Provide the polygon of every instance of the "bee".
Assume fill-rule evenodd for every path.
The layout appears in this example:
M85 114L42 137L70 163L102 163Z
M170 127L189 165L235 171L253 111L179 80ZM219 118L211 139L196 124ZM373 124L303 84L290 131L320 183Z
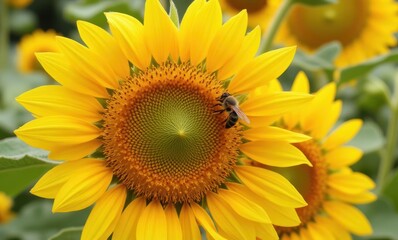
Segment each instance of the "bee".
M250 121L246 115L241 111L239 107L239 103L237 99L227 92L224 92L217 100L221 103L215 105L217 106L221 106L224 108L220 110L216 110L215 112L221 113L225 111L229 113L228 117L224 122L226 123L225 128L230 128L234 126L237 123L239 118L246 122L246 123L250 124Z

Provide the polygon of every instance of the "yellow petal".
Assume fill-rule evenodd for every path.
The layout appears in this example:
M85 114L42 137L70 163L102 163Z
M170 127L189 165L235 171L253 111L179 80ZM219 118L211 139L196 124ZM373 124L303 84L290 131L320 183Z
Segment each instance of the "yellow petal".
M97 53L102 60L107 62L111 67L117 79L124 80L130 75L130 71L127 58L123 54L120 48L117 44L114 38L107 32L103 29L91 23L78 20L77 25L80 36L87 46L92 50Z
M267 84L270 81L279 77L287 68L290 64L293 59L296 47L289 47L287 48L283 48L265 53L257 57L246 64L236 75L231 82L228 88L230 93L236 94L241 93L245 93L249 92L257 87Z
M99 113L104 110L95 98L80 94L61 86L42 86L26 92L17 97L16 100L34 115L40 117L56 115L71 115L89 122L94 122L99 121L103 116Z
M325 155L325 159L331 168L335 169L349 166L357 162L361 158L363 154L361 150L355 147L347 146L342 146L326 153Z
M113 36L118 44L121 48L125 55L132 64L142 70L146 69L150 64L151 59L151 55L146 45L144 35L144 28L142 24L136 19L128 15L120 13L113 12L105 13L108 22Z
M351 234L338 223L327 217L317 217L315 221L322 225L327 227L328 229L332 234L336 240L350 240L352 239Z
M218 79L223 80L233 75L241 69L245 63L252 59L255 55L258 49L260 43L261 35L261 31L259 26L253 29L250 33L245 36L242 43L241 48L218 70L217 75Z
M180 220L183 237L183 239L202 240L201 235L198 224L197 223L193 211L189 205L185 203L182 207L181 209L180 216Z
M239 217L234 211L223 199L218 196L218 194L212 193L208 193L207 196L207 201L210 212L213 218L219 227L226 235L227 239L255 239L255 233L254 224L243 218Z
M64 212L80 210L89 206L99 199L104 194L110 183L113 177L112 170L105 166L105 161L101 160L94 161L89 161L85 162L85 165L90 167L81 168L76 170L58 192L55 198L53 208L53 212Z
M252 141L259 140L266 140L285 141L290 143L294 143L306 141L311 139L311 137L300 133L298 133L277 127L271 126L262 126L264 127L253 128L246 130L243 132L243 136L247 139Z
M247 156L254 160L263 164L272 166L281 167L287 167L299 165L304 164L311 166L312 165L305 155L297 148L289 143L280 141L253 141L245 143L240 146L240 150Z
M338 189L328 188L327 192L332 198L340 200L348 203L355 204L366 204L374 201L378 198L377 197L374 193L366 191L359 193L355 194L347 193L337 190Z
M91 212L84 226L81 237L82 240L101 239L106 240L110 236L114 229L121 215L123 209L126 198L126 188L122 185L118 185L105 193L97 202Z
M109 94L105 88L96 82L92 79L88 79L84 77L78 72L73 69L70 63L63 54L57 53L35 53L38 60L47 73L59 83L69 89L86 95L102 98L108 98Z
M329 137L326 140L323 145L324 148L329 150L344 144L349 141L357 134L360 129L362 125L362 120L358 119L353 119L348 121L347 121L340 125L337 129L333 131Z
M226 239L218 234L213 222L213 221L204 209L196 203L192 203L191 206L191 208L195 216L195 217L200 224L206 231L206 232L210 234L212 238L216 240L219 240Z
M365 215L356 208L344 203L335 201L329 201L325 202L323 206L326 211L332 218L354 234L362 236L371 234L372 230L371 226Z
M249 220L261 223L271 223L271 221L269 217L265 211L260 206L241 195L235 192L227 190L219 189L218 194L219 192L219 197L223 199L237 214Z
M181 22L179 32L179 53L181 61L184 62L188 61L190 56L190 41L192 41L193 30L192 29L193 23L196 17L196 16L202 7L204 6L205 0L195 0L190 4L185 13Z
M309 222L307 225L308 232L312 239L332 240L335 240L332 234L328 229L328 226L323 226L320 224L319 223Z
M333 102L327 111L322 119L322 121L318 121L318 125L312 131L311 135L316 139L323 139L336 123L340 116L342 109L342 102L343 101L340 100Z
M259 223L255 224L256 238L263 239L271 240L275 239L275 240L279 239L279 237L273 225L272 224L268 224Z
M206 67L208 72L213 72L217 70L225 64L229 59L233 57L240 48L242 44L246 32L247 24L247 10L242 10L241 12L227 21L216 34L209 48L206 61Z
M156 239L161 239L167 236L167 227L166 216L164 210L162 206L158 200L152 200L148 205L143 211L138 222L137 227L137 240Z
M119 79L113 71L109 64L94 52L73 40L64 37L56 36L57 45L60 50L71 63L71 68L80 73L84 77L96 83L105 88L115 89L119 87Z
M216 34L221 27L222 23L222 15L221 8L217 0L211 0L205 3L204 5L196 15L191 27L192 35L190 41L190 58L191 64L195 66L204 60L207 55L210 45Z
M328 182L327 181L328 186L339 191L350 194L357 194L363 192L363 191L372 189L375 187L375 183L369 177L364 174L357 172L356 173L352 173L348 174L342 173L343 174L337 173L329 175Z
M166 207L165 212L167 224L167 239L183 240L182 239L182 233L180 221L176 210L173 204L170 204Z
M86 142L72 145L56 146L53 147L49 149L50 152L48 156L50 159L59 160L75 160L80 159L89 155L96 151L102 144L101 140L97 139L93 139L93 140Z
M241 166L236 168L236 172L238 176L243 183L254 192L270 201L282 206L295 208L302 207L306 206L307 204L303 198L297 190L293 186L288 180L281 175L269 170L261 168L248 166Z
M289 227L296 226L300 224L300 220L294 208L288 208L276 205L254 193L248 188L242 184L232 183L227 183L228 190L229 189L247 197L250 200L260 205L266 212L274 225Z
M32 146L48 150L55 146L64 144L67 145L83 143L97 138L100 134L100 130L93 125L85 121L76 118L64 116L50 116L33 120L27 123L15 131L15 134L22 140Z
M307 93L311 92L310 91L309 81L307 77L303 71L300 71L297 75L292 85L291 91L296 92Z
M244 111L246 115L251 116L278 116L288 112L296 109L302 105L309 102L313 97L312 95L300 93L288 92L276 92L278 93L267 94L260 96L249 98L248 100L241 104L240 108Z
M39 196L43 198L54 198L60 189L70 178L70 177L75 170L80 168L84 168L85 166L89 166L89 164L87 165L84 163L95 160L79 160L77 161L72 161L63 163L53 168L44 174L30 191L33 194Z
M126 208L123 212L117 224L112 237L113 240L115 240L136 239L137 224L140 217L146 205L146 202L144 198L137 198L132 201Z
M163 8L158 0L147 0L145 4L144 23L144 31L145 41L149 50L154 58L158 63L162 63L166 61L171 53L172 58L176 61L178 60L178 47L177 28L172 22L170 18Z

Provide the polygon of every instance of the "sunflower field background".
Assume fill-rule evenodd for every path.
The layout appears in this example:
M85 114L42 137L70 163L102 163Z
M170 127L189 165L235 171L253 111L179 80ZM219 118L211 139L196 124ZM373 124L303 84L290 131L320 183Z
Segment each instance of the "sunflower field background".
M388 0L218 0L223 13L223 22L247 8L248 30L261 29L261 45L256 55L286 46L297 46L294 58L287 70L278 79L280 84L273 85L273 89L297 92L309 92L316 96L331 95L330 104L325 104L320 99L318 103L289 102L299 108L282 116L281 120L274 120L271 125L293 131L298 122L307 126L299 131L322 143L327 150L340 149L334 156L347 164L334 163L315 179L304 175L309 172L298 170L302 174L289 178L289 171L275 170L283 175L297 188L306 181L328 181L326 197L319 203L332 218L311 215L308 219L308 225L319 224L318 233L294 228L278 227L276 231L281 239L303 239L316 240L327 239L398 240L398 44L398 1ZM37 87L58 84L43 68L37 60L35 52L58 52L55 36L63 36L82 43L76 24L76 20L84 20L110 31L104 12L118 12L127 14L143 22L146 0L0 0L0 240L79 239L92 207L77 211L52 213L53 200L41 198L29 192L42 176L61 163L48 158L48 151L33 147L16 137L14 131L36 117L15 101L18 96ZM159 1L177 27L192 1L186 0ZM371 228L365 230L363 217L344 213L344 207L332 206L329 201L333 197L355 206L367 217ZM339 130L339 139L334 143L322 140L328 130ZM323 174L329 176L338 171L347 172L349 177L325 180ZM206 234L207 229L201 221L201 239L214 239ZM326 129L311 127L318 126L322 122L338 123ZM293 143L303 152L313 150L301 143ZM335 216L327 208L339 211L344 217ZM259 166L248 158L243 164ZM338 129L339 124L348 123L345 130ZM322 234L324 228L337 230L325 230L332 238ZM345 234L337 235L341 226ZM310 204L312 195L304 199ZM362 150L347 151L351 147ZM239 148L244 154L249 149ZM311 158L313 153L307 153L306 157ZM316 162L310 161L316 170ZM355 123L351 119L360 119ZM264 167L272 170L276 167Z

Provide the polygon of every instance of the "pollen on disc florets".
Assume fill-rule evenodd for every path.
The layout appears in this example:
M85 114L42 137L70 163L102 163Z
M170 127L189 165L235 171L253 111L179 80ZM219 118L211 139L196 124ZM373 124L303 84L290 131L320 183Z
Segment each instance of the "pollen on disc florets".
M159 66L154 66L134 76L117 90L108 102L104 116L103 132L104 152L108 166L112 168L115 176L138 196L143 196L149 199L156 198L165 203L200 201L207 191L214 191L221 185L230 174L235 164L241 139L239 127L225 129L226 114L215 114L217 99L223 92L223 88L213 75L205 73L198 68L185 64L166 63Z

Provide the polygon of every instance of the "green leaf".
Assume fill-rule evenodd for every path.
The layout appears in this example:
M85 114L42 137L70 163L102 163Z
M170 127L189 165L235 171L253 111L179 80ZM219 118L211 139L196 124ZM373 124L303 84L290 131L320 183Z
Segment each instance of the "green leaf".
M368 121L365 121L361 129L357 135L347 144L353 146L360 148L365 154L368 153L376 151L383 147L385 142L384 137L382 131L378 125L372 121L370 120L366 120Z
M17 213L14 220L6 224L0 225L0 239L15 239L38 240L48 239L56 234L63 229L73 227L80 227L84 225L90 210L90 208L76 212L60 213L51 213L52 201L43 199L41 200L32 202L24 206L19 213ZM73 238L77 240L81 238Z
M349 81L360 77L368 73L374 69L375 68L383 64L393 62L397 62L398 60L398 50L393 50L388 53L388 54L374 58L368 61L362 63L358 65L347 67L342 69L340 77L338 84L340 85Z
M74 228L69 228L63 229L55 235L49 238L49 240L73 240L80 239L80 237L82 232L82 228L80 227L72 227Z
M169 15L172 21L175 25L178 29L179 27L179 16L178 11L173 1L171 0L170 1L170 6Z
M291 0L295 3L299 3L307 5L322 5L326 4L337 3L337 0ZM345 0L341 0L343 1Z
M8 138L0 141L0 190L11 196L14 196L24 190L46 172L59 162L52 161L47 159L47 151L32 148L16 138Z
M395 171L389 182L386 186L383 192L385 196L387 196L393 203L396 209L398 210L398 193L397 189L398 183L398 171Z

